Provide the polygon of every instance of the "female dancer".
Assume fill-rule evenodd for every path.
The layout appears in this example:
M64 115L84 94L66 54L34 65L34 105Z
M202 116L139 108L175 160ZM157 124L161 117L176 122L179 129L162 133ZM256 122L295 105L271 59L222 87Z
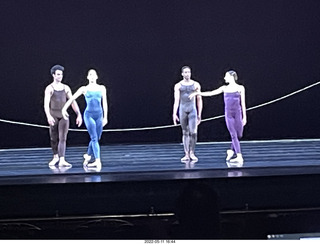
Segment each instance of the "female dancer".
M103 128L108 122L107 116L108 112L107 97L106 86L97 84L98 75L95 69L89 69L87 77L89 83L88 85L80 87L77 91L67 102L62 109L62 113L65 118L68 118L67 110L73 101L77 99L80 95L84 95L87 104L86 108L84 112L84 121L91 139L88 148L87 152L84 156L84 160L83 165L86 167L96 167L101 168L100 149L99 141L101 137ZM93 155L95 159L94 163L89 163Z
M242 137L243 132L243 128L247 122L246 110L245 99L245 90L244 86L237 84L238 77L236 72L232 70L226 72L224 78L227 85L224 85L219 88L212 91L202 92L196 92L190 95L189 98L196 96L194 95L208 96L212 96L224 93L225 113L225 118L226 124L230 134L232 140L231 149L227 150L227 156L226 160L232 162L236 163L243 164L243 159L241 151L239 139ZM236 158L231 159L235 153L236 153Z

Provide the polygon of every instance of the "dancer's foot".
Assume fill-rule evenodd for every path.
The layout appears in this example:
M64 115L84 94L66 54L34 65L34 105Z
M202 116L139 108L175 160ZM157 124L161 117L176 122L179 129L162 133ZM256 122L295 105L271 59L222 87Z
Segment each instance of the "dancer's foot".
M227 154L226 161L228 161L233 157L234 153L234 151L230 149L228 151L227 149Z
M102 167L101 163L100 166L93 167L83 166L83 168L85 171L86 172L100 172L102 168Z
M92 163L88 163L87 166L88 167L102 167L101 161L98 159L97 159Z
M83 157L84 159L83 166L87 166L89 163L91 159L91 156L87 154L84 154Z
M72 165L66 161L65 162L64 158L60 158L59 162L58 166L59 164L59 167L72 167Z
M191 152L190 157L191 161L194 163L198 161L198 158L192 153Z
M55 156L54 156L52 160L50 161L48 165L50 166L48 167L52 166L55 166L59 161L59 157Z
M185 155L182 159L181 157L181 162L183 163L191 161L190 160L190 159L189 155Z
M237 153L237 157L233 159L230 160L230 163L237 163L241 165L243 165L244 160L241 153Z

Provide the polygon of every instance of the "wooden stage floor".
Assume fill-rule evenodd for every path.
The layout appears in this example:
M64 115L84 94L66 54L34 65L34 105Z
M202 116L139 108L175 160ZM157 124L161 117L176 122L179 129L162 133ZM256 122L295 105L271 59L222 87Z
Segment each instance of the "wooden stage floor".
M98 172L94 170L88 171L82 167L82 156L86 151L86 147L67 147L66 158L73 166L69 168L49 168L48 163L52 157L51 148L0 149L0 227L7 228L9 223L36 223L51 231L45 238L68 238L58 233L66 228L67 224L80 220L85 222L91 219L106 220L114 218L123 220L130 217L131 221L138 221L141 215L146 219L144 223L151 223L155 217L167 223L176 219L174 213L177 199L183 190L190 185L197 186L205 184L216 190L219 196L220 213L224 222L232 223L223 231L227 231L225 238L248 238L261 239L266 238L268 233L286 233L319 232L320 200L320 140L298 140L242 141L241 145L245 162L242 167L228 167L225 161L226 152L230 142L197 143L196 151L199 161L193 164L185 164L180 162L183 152L183 146L179 143L155 144L141 144L105 145L101 146L102 169ZM68 232L73 233L74 224ZM143 239L148 238L143 233Z
M72 168L60 167L49 167L48 163L52 157L51 148L0 149L0 185L13 184L64 183L126 181L155 180L215 178L284 175L297 174L320 173L320 139L304 139L302 140L280 140L258 141L245 141L241 142L242 149L245 162L242 167L228 167L225 160L227 150L230 142L197 143L196 154L199 159L197 163L181 163L180 159L183 155L183 145L178 143L158 144L136 144L106 145L101 146L102 169L98 171L94 168L89 169L82 166L82 156L86 151L86 147L67 147L66 160L72 164Z

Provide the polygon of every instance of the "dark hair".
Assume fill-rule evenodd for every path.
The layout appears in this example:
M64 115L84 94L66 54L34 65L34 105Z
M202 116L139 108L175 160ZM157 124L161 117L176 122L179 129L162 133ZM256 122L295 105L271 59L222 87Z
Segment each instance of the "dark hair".
M187 68L191 70L192 69L188 66L184 66L181 68L181 72L183 72L183 70Z
M231 70L230 70L226 72L230 74L229 75L233 76L236 82L238 80L238 76L236 72L237 71Z
M63 72L64 71L64 67L60 65L55 65L51 68L50 72L52 75L55 74L56 70L61 70Z

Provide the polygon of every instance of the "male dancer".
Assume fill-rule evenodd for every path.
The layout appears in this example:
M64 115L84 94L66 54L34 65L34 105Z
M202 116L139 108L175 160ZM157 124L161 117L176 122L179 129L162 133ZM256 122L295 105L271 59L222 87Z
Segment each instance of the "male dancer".
M59 162L59 166L71 167L72 165L65 160L65 156L67 135L69 127L69 119L64 119L62 115L62 109L67 100L72 96L71 88L67 85L62 83L64 67L60 65L54 65L51 69L51 74L53 78L53 82L45 88L44 105L44 109L47 119L48 123L50 126L49 130L50 136L51 145L53 152L53 159L49 162L49 166L55 166ZM77 115L76 124L80 127L82 123L82 117L78 105L75 100L72 104L72 108Z
M183 147L184 145L185 156L181 158L181 162L187 162L192 161L197 163L198 159L195 155L195 148L197 140L197 127L201 121L201 117L203 104L201 96L197 96L192 99L188 99L190 94L197 91L201 93L201 87L199 83L191 79L191 68L188 66L183 66L181 69L183 80L174 85L174 94L173 117L173 122L175 126L179 120L181 124L183 137L182 136ZM178 109L179 107L179 118L177 115Z

